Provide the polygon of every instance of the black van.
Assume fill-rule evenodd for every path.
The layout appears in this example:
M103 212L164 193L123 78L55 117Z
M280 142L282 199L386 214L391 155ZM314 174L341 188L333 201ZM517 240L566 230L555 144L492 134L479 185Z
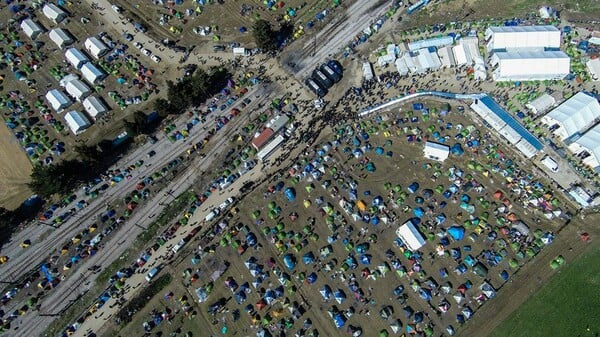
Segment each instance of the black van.
M319 85L316 81L311 78L307 78L309 79L306 79L305 83L309 89L315 93L318 97L322 97L326 95L328 90L324 88Z
M323 73L331 80L335 83L339 82L341 79L341 78L340 74L336 73L332 68L325 64L323 64L320 68L321 72Z
M312 74L312 78L322 87L328 89L332 87L333 86L333 82L322 72L318 69L315 69Z

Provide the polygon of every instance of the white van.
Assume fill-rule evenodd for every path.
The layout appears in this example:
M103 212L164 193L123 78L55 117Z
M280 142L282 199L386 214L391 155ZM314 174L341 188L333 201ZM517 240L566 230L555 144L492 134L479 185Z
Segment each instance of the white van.
M220 214L220 213L219 209L214 209L204 218L205 222L208 222L212 220L218 215Z
M153 267L155 268L151 269L145 277L148 283L149 282L158 274L159 270L159 268L157 267Z
M542 165L543 164L549 169L553 172L557 172L559 168L558 169L558 164L553 158L548 155L546 155L541 161Z

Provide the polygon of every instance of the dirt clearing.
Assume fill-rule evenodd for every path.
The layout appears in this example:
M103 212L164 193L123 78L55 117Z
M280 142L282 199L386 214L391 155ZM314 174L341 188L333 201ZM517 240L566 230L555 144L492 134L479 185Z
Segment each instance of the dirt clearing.
M3 163L0 166L0 200L0 207L4 207L10 209L16 209L21 203L24 200L32 194L27 185L32 168L31 164L21 149L16 139L12 136L10 131L5 127L0 127L0 161Z

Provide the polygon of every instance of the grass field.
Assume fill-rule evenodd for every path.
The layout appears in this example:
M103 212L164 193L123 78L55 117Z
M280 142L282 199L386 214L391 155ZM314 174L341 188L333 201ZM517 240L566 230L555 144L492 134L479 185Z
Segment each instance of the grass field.
M32 167L30 161L28 160L16 139L11 133L6 126L2 125L0 128L0 162L3 162L0 166L0 207L4 207L10 209L14 209L20 206L23 201L32 194L27 185Z
M542 337L551 336L560 337L564 336L575 337L579 336L584 337L588 336L593 337L600 335L600 308L597 303L599 299L597 290L600 284L600 244L594 243L584 254L558 272L551 281L517 310L492 333L490 337L521 336L534 337L538 336Z

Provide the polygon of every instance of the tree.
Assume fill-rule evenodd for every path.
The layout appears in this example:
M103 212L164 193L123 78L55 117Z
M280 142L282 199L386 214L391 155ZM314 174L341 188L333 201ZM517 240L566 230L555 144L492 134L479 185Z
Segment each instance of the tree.
M31 174L31 180L28 185L34 192L44 198L48 198L56 194L65 194L71 192L76 186L80 182L90 173L89 166L81 161L73 160L69 160L52 165L35 165Z
M92 162L95 163L101 161L102 157L101 150L100 152L98 148L96 145L90 146L83 144L85 145L76 145L75 150L80 156L84 161Z
M270 23L266 20L260 19L254 24L253 29L253 35L257 46L267 52L274 51L276 48L276 39L277 35L273 30Z

